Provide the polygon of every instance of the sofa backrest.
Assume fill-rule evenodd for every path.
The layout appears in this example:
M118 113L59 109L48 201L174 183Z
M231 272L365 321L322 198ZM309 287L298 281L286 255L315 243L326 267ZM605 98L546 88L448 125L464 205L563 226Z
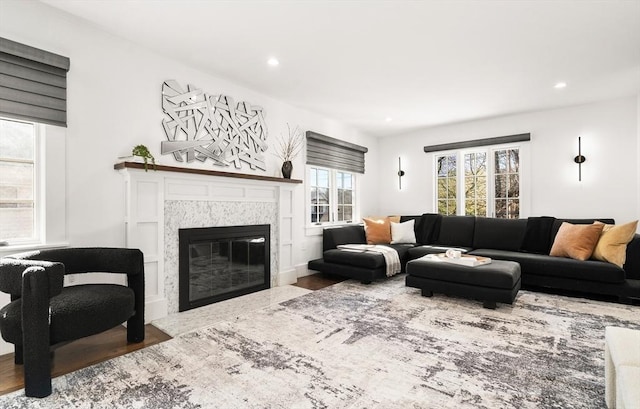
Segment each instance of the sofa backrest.
M567 222L573 224L591 224L596 220L606 224L615 224L614 219L608 218L599 218L595 219L557 219L554 221L551 233L551 242L552 244L558 231L563 222Z
M492 249L514 251L518 251L523 241L527 225L527 219L508 219L496 218L476 217L474 234L473 239L473 249Z
M439 235L435 243L439 245L468 247L472 247L474 238L475 216L443 216L441 222Z
M323 251L337 248L338 245L347 244L366 244L364 225L348 225L346 226L325 228L323 231Z

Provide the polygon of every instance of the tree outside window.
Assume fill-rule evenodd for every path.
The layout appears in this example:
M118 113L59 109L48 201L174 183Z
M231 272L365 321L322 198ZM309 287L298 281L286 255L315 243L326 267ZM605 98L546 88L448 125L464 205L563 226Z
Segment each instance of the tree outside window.
M435 156L436 168L436 203L439 214L447 215L464 215L485 216L490 215L500 218L520 218L520 151L518 147L504 149L467 151L459 151Z
M437 199L438 213L446 215L453 215L457 214L457 155L448 155L446 156L439 156L437 159Z
M498 150L494 152L495 166L494 164L495 183L494 204L496 217L505 218L519 218L520 212L520 199L519 158L519 149L506 149L504 150Z

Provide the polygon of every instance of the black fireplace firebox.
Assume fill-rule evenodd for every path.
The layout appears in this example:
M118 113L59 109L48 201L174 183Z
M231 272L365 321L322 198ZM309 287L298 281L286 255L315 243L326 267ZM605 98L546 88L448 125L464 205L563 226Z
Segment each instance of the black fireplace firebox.
M254 292L270 288L270 225L248 225L246 226L237 226L179 229L179 312Z

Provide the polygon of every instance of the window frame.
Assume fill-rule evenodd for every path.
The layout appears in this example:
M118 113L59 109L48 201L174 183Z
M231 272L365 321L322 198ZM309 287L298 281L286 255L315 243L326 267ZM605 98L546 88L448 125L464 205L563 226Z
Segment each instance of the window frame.
M0 121L6 121L17 122L31 125L33 128L34 145L33 143L33 200L33 205L32 209L33 213L33 235L28 238L23 238L13 239L6 237L0 237L0 241L8 243L0 248L0 249L9 247L18 246L42 245L44 243L45 231L45 206L44 201L46 196L44 190L45 165L44 160L45 155L44 140L45 125L40 123L21 119L17 119L4 117L0 117Z
M328 226L335 226L352 224L356 224L360 218L359 199L359 173L344 170L314 165L306 165L305 172L306 172L305 185L305 224L310 231L314 234L320 234L315 231ZM323 222L311 222L311 208L313 205L311 202L311 191L312 187L310 174L312 169L317 169L329 171L329 221ZM350 174L352 177L352 216L351 221L337 221L338 211L338 198L337 173Z
M29 251L42 249L67 247L69 244L67 236L66 191L66 140L67 128L59 126L3 116L2 119L14 121L33 123L37 125L37 139L35 150L35 160L40 164L35 171L36 179L34 198L36 205L34 216L38 221L39 225L37 229L38 238L29 240L13 240L7 245L0 246L0 257L24 251Z
M528 204L529 196L528 191L529 187L528 156L528 144L524 143L506 144L473 147L454 150L432 152L433 170L433 181L434 185L433 194L433 208L435 212L439 212L438 197L438 158L445 156L456 156L456 177L457 181L456 198L456 211L455 215L466 215L465 196L465 169L464 158L466 154L484 152L487 156L487 176L486 189L487 211L486 215L476 215L479 217L496 217L495 200L495 180L496 176L495 169L495 152L503 150L515 149L519 149L519 218L527 217L529 209Z

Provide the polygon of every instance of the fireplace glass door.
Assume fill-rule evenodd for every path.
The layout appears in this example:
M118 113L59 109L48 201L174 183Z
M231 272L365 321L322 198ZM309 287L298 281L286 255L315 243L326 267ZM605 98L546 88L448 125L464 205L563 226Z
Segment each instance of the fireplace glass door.
M269 241L269 225L259 225L257 226L238 226L198 229L180 229L180 312L189 309L256 291L269 288L270 284Z

